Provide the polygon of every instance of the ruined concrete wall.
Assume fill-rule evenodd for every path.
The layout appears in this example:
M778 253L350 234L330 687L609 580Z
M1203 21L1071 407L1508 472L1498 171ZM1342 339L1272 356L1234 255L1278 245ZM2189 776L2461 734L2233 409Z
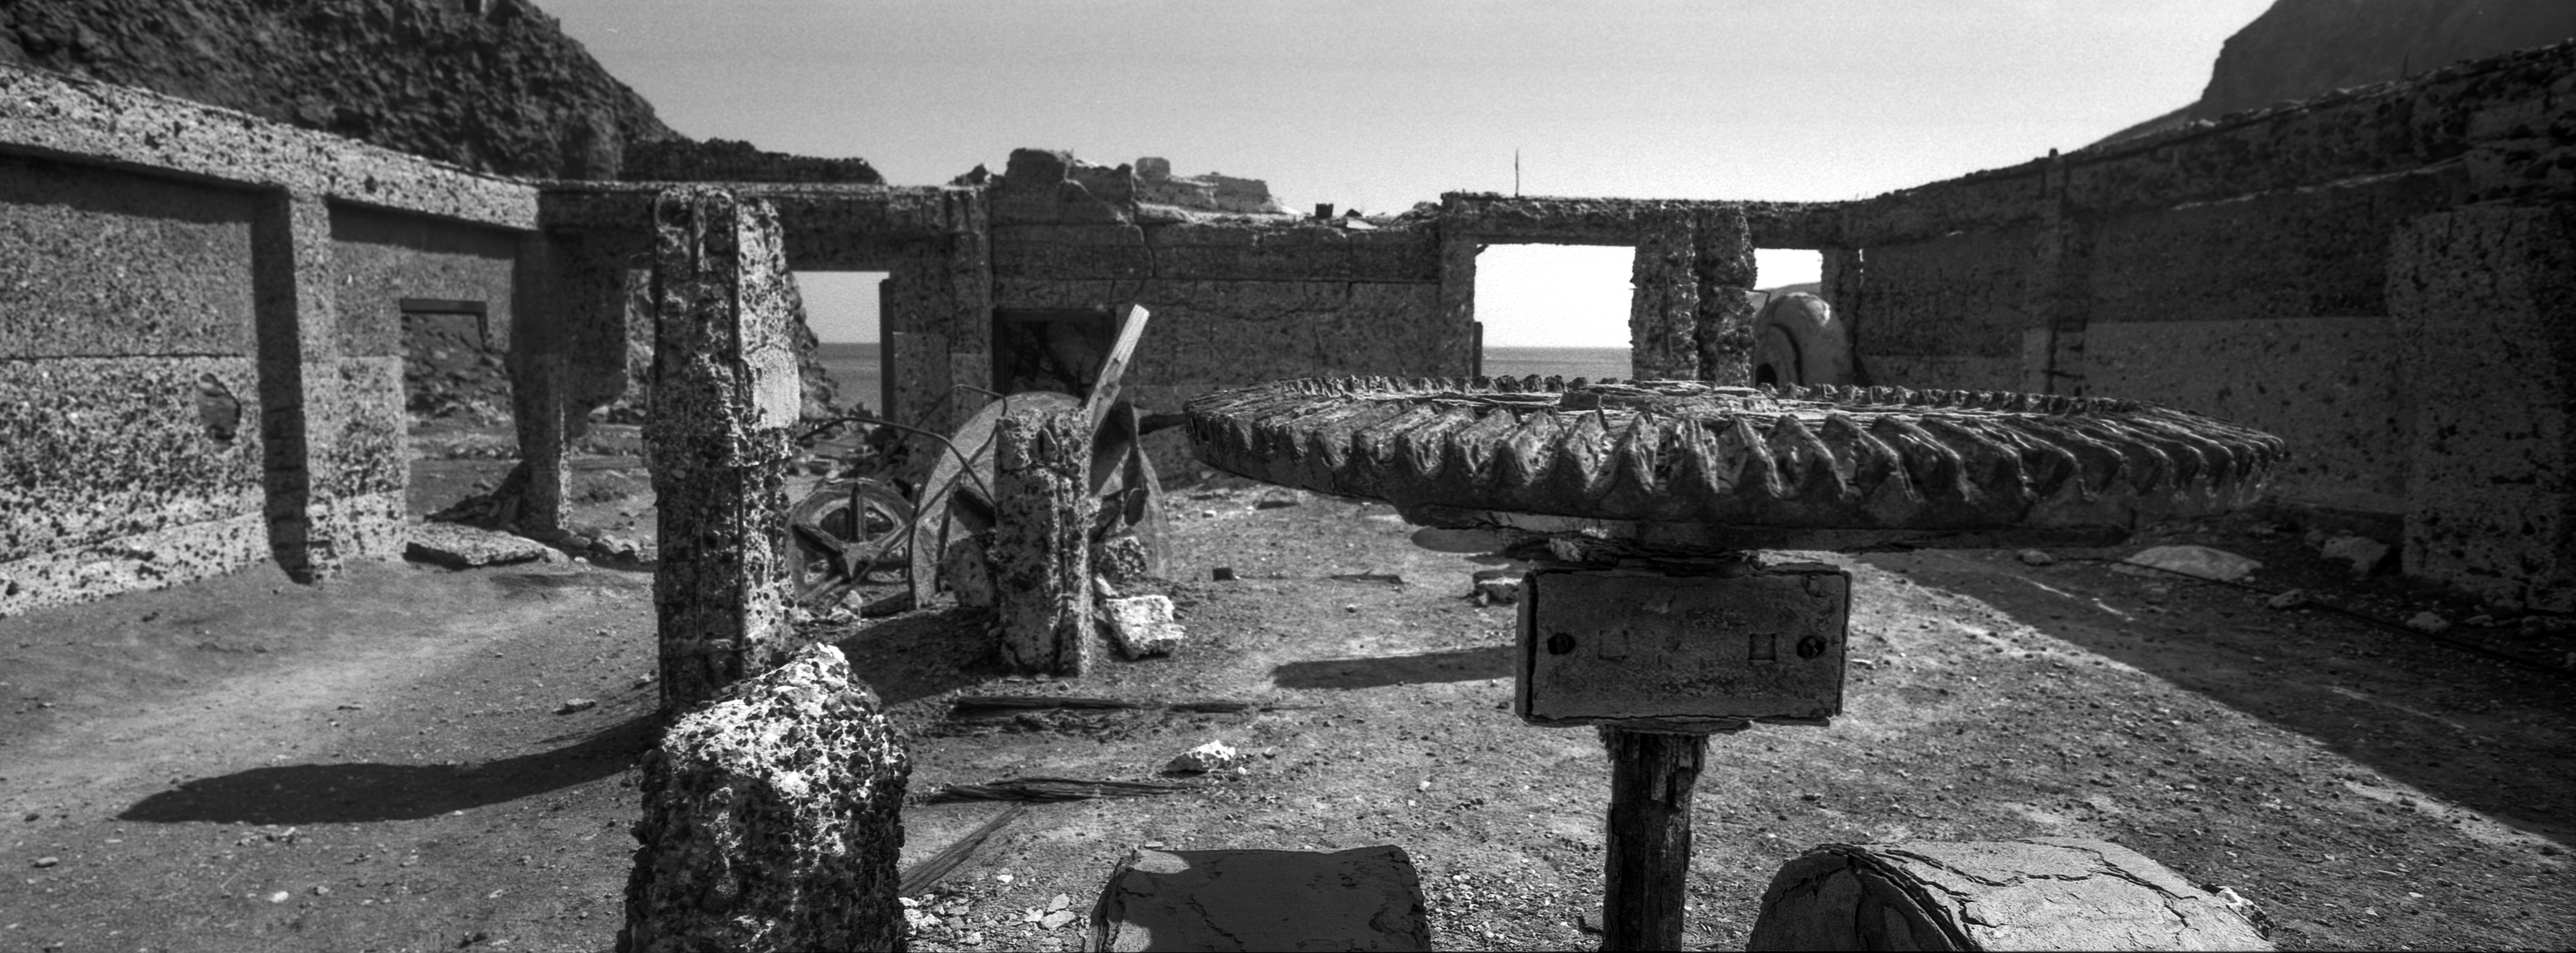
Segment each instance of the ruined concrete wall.
M1106 309L1125 303L1142 304L1152 317L1124 383L1124 394L1148 411L1167 412L1210 390L1287 378L1326 375L1452 376L1470 371L1472 328L1442 308L1439 234L1425 227L1358 230L1299 220L1241 220L1082 224L996 224L992 237L993 307L1001 309ZM1197 465L1177 431L1150 435L1146 442L1158 468L1169 474L1194 473Z
M419 270L418 262L333 240L334 209L363 204L503 229L534 224L533 190L388 152L139 91L0 68L0 448L0 614L187 581L270 557L299 579L322 579L347 560L392 556L401 548L406 475L401 360L384 328L343 321L343 295L356 282Z
M512 403L504 364L511 338L519 239L514 233L380 210L341 205L331 208L332 263L340 279L334 294L344 355L402 359L406 408L414 414L453 413L466 408L504 414ZM414 308L455 306L480 311L404 310L408 299Z
M2059 392L2146 399L2214 415L2284 436L2294 453L2272 488L2279 500L2404 520L2408 571L2533 604L2563 583L2554 462L2564 443L2546 414L2568 400L2546 341L2567 318L2537 279L2557 257L2539 221L2563 212L2576 187L2576 43L2437 70L2423 76L1906 190L1811 216L1809 231L1848 250L1828 255L1837 312L1853 319L1860 363L1871 383L1926 387L2043 387Z
M2406 572L2452 582L2497 603L2576 612L2576 267L2576 208L2564 202L2545 207L2483 206L2424 216L2399 231L2392 245L2389 290L2398 327L2395 337L2405 376L2414 386L2408 408L2416 440L2404 458L2406 511L2404 557Z

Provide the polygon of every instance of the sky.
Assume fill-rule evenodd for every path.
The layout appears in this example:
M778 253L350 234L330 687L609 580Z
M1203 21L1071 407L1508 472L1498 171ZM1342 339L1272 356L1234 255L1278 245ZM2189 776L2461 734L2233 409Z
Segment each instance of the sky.
M1103 166L1159 155L1183 175L1212 172L1263 179L1286 207L1395 212L1454 190L1513 192L1516 151L1523 195L1831 201L1864 197L2079 147L2197 99L2223 41L2269 6L2270 0L1320 0L1308 2L1150 2L1146 0L536 0L616 75L646 97L668 125L689 136L743 139L769 150L869 160L894 185L939 184L980 164L999 170L1013 147L1064 149ZM1494 248L1480 259L1479 315L1490 345L1625 346L1626 260L1617 250ZM814 324L826 340L875 340L872 277L800 275ZM1761 256L1762 287L1814 280L1815 254Z

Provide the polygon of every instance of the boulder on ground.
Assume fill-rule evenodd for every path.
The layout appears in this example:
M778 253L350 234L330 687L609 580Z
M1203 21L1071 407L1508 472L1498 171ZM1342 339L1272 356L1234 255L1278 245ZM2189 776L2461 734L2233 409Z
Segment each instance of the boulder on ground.
M840 651L820 643L805 646L778 669L734 683L710 702L679 717L643 760L643 812L634 832L640 843L626 896L626 921L615 946L619 951L904 949L908 931L898 902L901 804L911 768L873 692L853 679Z
M2195 545L2169 545L2149 548L2127 557L2125 563L2218 581L2238 581L2264 565L2259 561L2226 551Z

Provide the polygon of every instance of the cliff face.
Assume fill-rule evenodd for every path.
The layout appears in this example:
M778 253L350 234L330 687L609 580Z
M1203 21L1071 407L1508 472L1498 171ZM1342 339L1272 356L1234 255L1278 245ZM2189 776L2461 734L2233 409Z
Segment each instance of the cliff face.
M2191 109L2191 118L2207 118L2321 94L2339 88L2386 81L2458 62L2556 42L2576 35L2576 4L2563 0L2281 0L2225 43L2202 97Z
M881 183L881 177L862 159L816 159L759 152L742 143L696 143L666 127L642 97L619 81L529 0L8 0L0 3L0 61L148 89L485 171L516 176L579 179L693 178Z
M2234 112L2314 97L2337 89L2397 79L2466 60L2555 43L2576 35L2576 3L2569 0L2280 0L2225 42L2201 99L2186 107L2113 134L2102 142L2113 142Z

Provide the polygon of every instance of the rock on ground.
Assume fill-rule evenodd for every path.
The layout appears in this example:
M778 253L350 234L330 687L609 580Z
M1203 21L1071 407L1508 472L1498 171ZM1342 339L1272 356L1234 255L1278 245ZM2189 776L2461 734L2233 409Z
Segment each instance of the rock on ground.
M1111 640L1124 657L1131 659L1167 654L1185 639L1185 631L1174 619L1174 605L1168 597L1161 595L1103 598L1101 602Z
M2240 581L2255 569L2262 568L2262 562L2230 552L2194 545L2168 545L2143 550L2127 558L2127 563L2208 579L2223 581Z
M908 933L897 898L902 831L899 810L911 768L872 691L851 679L845 657L829 644L807 645L779 669L733 684L714 700L677 719L643 761L643 816L634 829L640 845L627 891L626 922L616 944L619 951L864 949L902 950Z
M460 569L534 561L547 558L555 551L542 543L512 534L449 523L431 522L413 526L405 555L409 559Z
M1219 741L1212 741L1187 751L1174 758L1167 766L1166 770L1179 773L1193 773L1219 770L1236 765L1244 760L1245 756L1236 749Z

